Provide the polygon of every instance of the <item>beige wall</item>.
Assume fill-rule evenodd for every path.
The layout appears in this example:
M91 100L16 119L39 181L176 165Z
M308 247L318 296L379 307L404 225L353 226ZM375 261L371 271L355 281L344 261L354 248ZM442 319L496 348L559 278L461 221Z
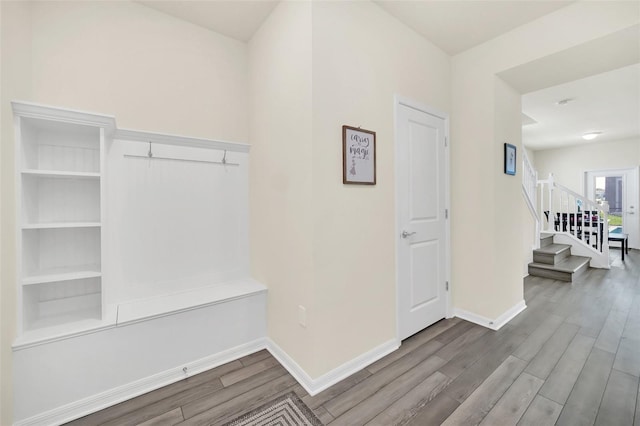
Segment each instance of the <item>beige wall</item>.
M514 260L519 254L516 248L524 245L524 235L520 232L512 233L507 230L521 230L523 226L523 220L520 212L523 204L522 191L522 177L521 156L522 151L521 134L521 94L500 79L495 77L495 96L494 133L494 153L493 158L497 160L494 167L494 179L495 201L497 206L503 206L496 210L493 220L494 235L492 252L496 254L493 260L494 275L495 279L491 284L495 286L489 293L494 294L500 294L502 299L513 301L511 305L487 318L494 318L519 301L523 298L522 274L521 263L515 262L505 258L507 250ZM505 141L517 147L516 177L504 174L503 169ZM514 283L503 287L502 283ZM479 296L488 302L490 298Z
M12 356L11 345L15 335L16 312L15 307L16 294L15 287L15 232L14 171L13 116L9 101L16 98L31 99L31 56L29 47L31 43L31 8L27 2L0 2L2 42L0 46L1 75L0 88L0 142L1 152L0 175L1 185L0 214L1 218L0 227L2 236L1 241L0 272L0 301L2 305L0 309L0 375L1 411L0 424L6 425L12 424Z
M268 286L268 333L271 339L290 355L307 372L313 368L314 299L312 293L313 279L312 246L313 242L312 223L313 198L312 193L311 64L311 5L307 2L281 2L249 42L250 120L251 161L250 178L250 211L252 276ZM306 307L309 325L306 329L298 324L298 305Z
M249 43L251 108L252 173L251 183L252 271L255 277L269 285L269 336L301 365L313 379L395 337L395 261L394 138L393 95L400 94L444 111L450 107L450 70L448 56L370 2L282 2ZM342 124L360 126L377 132L377 185L372 187L342 185ZM308 325L304 329L298 324L298 305L306 306Z
M132 2L36 2L33 8L32 86L34 99L39 102L112 114L117 117L119 127L141 129L234 141L248 141L247 87L247 48L244 44Z
M577 2L572 4L454 57L452 61L453 72L452 91L453 95L452 126L452 258L454 303L456 307L489 318L495 318L522 300L522 274L523 254L521 250L513 250L513 243L518 247L524 246L521 207L522 200L521 189L502 173L502 126L513 127L520 124L521 117L500 106L509 90L505 86L499 91L495 90L495 75L501 72L605 36L638 23L639 18L638 4L634 2ZM517 208L505 221L499 220L509 209ZM486 250L487 245L493 246L496 250ZM502 240L502 244L493 243Z
M15 299L14 179L12 114L9 100L17 99L116 115L120 127L243 142L248 142L247 45L132 2L13 2L1 1L2 14L2 91L1 95L2 127L2 256L0 292L2 304L1 315L1 361L2 417L0 424L11 424L11 345L15 332Z
M448 56L371 2L314 2L313 7L313 159L315 304L316 308L312 323L319 327L315 349L316 364L310 374L318 376L394 338L396 334L395 259L394 97L395 93L446 112L450 112L450 61ZM342 125L360 126L376 132L377 185L373 186L342 185Z
M3 416L4 394L4 381L2 378L4 369L3 366L3 360L4 342L2 329L0 326L0 423L5 420ZM2 29L4 26L2 20L2 9L0 6L0 142L2 139L3 124L2 99L2 92L3 82L2 78L3 74L2 56L1 55L3 42ZM0 198L0 259L2 259L3 250L2 245L3 238L2 227L2 201ZM2 149L0 144L0 193L4 194L2 186ZM2 311L2 292L0 286L0 323L3 323ZM2 263L0 260L0 284L2 281Z
M4 236L13 232L13 178L13 144L7 100L11 97L117 115L120 126L212 138L253 142L251 178L252 274L270 287L269 333L314 379L395 336L395 227L393 95L399 94L452 114L452 281L454 306L493 319L522 299L522 252L512 248L524 245L520 208L505 218L508 206L522 206L519 178L502 174L502 142L509 141L519 146L520 95L494 76L500 72L617 31L638 22L636 2L578 2L459 55L452 59L371 2L355 2L282 2L248 46L131 2L48 2L14 5L2 1L2 269L2 424L10 424L10 343L14 330L14 241ZM377 186L344 186L341 181L341 127L344 123L377 131ZM298 326L298 304L308 308L308 328ZM16 92L4 94L7 86Z

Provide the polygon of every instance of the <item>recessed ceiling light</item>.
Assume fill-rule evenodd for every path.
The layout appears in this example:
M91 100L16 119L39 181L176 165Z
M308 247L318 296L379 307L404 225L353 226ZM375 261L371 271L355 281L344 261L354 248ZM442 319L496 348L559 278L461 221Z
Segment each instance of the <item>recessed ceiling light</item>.
M564 98L566 99L562 99L557 102L556 101L556 105L563 106L568 104L569 103L574 101L576 99L570 98Z
M582 135L583 139L588 140L592 140L602 134L602 132L589 132Z

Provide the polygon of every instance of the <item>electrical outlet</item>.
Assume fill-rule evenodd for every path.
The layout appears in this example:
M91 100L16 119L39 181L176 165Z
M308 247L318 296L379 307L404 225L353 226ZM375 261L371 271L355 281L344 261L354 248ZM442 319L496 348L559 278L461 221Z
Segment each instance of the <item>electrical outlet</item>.
M302 327L306 328L307 324L307 315L305 306L299 305L299 310L298 315L299 319L299 323Z

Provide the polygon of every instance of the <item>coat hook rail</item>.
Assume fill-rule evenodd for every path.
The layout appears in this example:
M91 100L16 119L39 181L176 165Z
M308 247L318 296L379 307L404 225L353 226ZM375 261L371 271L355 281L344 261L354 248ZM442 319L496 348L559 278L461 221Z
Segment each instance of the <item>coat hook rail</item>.
M152 154L151 156L147 154L147 155L124 154L124 158L139 158L149 160L164 160L186 162L199 163L214 164L226 166L239 166L239 163L230 163L224 157L223 161L197 160L191 159L182 159L156 156Z

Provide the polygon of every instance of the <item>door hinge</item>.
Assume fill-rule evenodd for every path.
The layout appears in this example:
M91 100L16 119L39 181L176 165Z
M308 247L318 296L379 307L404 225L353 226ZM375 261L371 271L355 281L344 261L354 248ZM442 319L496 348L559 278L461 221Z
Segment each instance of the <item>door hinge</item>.
M448 145L448 139L446 136L444 139L445 143L445 147L449 146Z
M449 291L449 283L450 282L446 281L446 291Z
M448 219L449 215L448 209L445 209L445 219Z

